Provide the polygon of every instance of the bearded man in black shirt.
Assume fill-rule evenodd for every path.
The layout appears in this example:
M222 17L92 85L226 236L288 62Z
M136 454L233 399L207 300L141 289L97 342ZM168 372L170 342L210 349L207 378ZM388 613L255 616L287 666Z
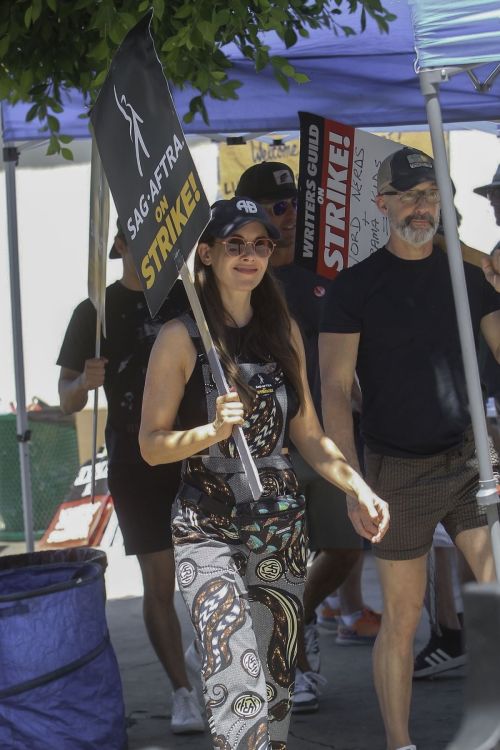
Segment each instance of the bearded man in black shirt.
M76 307L68 327L57 363L60 367L59 391L61 407L65 413L73 413L85 408L89 392L103 385L108 403L106 442L108 454L108 482L124 541L126 554L134 554L138 558L144 587L143 614L149 638L174 688L171 727L176 734L204 731L204 724L195 692L191 688L184 662L180 626L174 607L175 575L170 520L171 508L180 480L180 463L154 467L145 463L140 454L138 439L144 383L151 348L163 323L179 314L188 305L181 286L175 286L159 313L151 319L130 251L119 225L109 258L121 258L123 265L123 277L106 289L106 337L102 336L101 357L95 358L96 311L89 298Z
M413 639L420 617L426 585L426 562L436 524L441 521L480 582L494 580L494 567L486 515L476 502L478 474L450 276L446 255L432 244L439 223L440 201L432 159L416 149L404 148L383 160L378 173L377 207L389 219L390 235L386 245L360 263L342 272L332 284L325 304L320 341L320 357L325 431L356 466L349 395L357 371L363 396L362 431L366 447L366 480L389 505L391 517L389 532L375 549L384 599L382 624L374 649L374 679L386 730L388 750L416 750L408 731L413 661ZM465 262L465 273L476 345L481 331L498 362L500 353L500 276L495 277L490 260L485 272Z

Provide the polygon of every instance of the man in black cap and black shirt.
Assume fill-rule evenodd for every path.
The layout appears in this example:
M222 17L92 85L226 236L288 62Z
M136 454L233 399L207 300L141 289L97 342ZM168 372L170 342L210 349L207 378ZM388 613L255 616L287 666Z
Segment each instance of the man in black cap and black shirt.
M494 580L494 566L486 514L477 504L476 493L479 480L450 275L446 256L432 242L439 223L440 198L431 157L407 146L384 159L378 172L376 206L389 220L390 234L386 246L340 274L331 285L325 305L320 340L321 375L323 382L323 410L326 433L334 439L353 466L356 458L350 409L350 391L356 371L364 398L361 424L365 447L366 480L390 506L390 527L382 542L374 547L384 598L382 625L374 647L374 678L387 736L387 750L416 750L408 731L413 664L413 639L420 617L426 585L426 563L436 525L440 520L457 547L461 550L478 581ZM481 331L498 362L500 353L500 277L465 262L464 267L476 345Z
M138 556L144 586L143 615L150 640L174 687L171 725L172 731L179 734L205 730L195 692L191 689L184 662L180 626L174 607L175 575L170 520L171 508L180 480L180 463L151 467L141 458L138 441L144 383L150 352L158 331L164 323L186 309L187 303L182 287L176 285L155 318L151 318L134 263L120 224L108 257L121 258L123 265L123 278L106 288L106 337L102 336L101 357L95 358L96 310L89 299L80 303L74 311L64 339L57 363L61 367L59 389L61 407L65 413L73 413L85 408L89 392L103 385L108 403L106 442L108 454L108 482L124 541L126 554Z
M361 555L362 543L348 520L343 493L324 480L307 465L296 451L292 451L291 458L307 503L309 542L311 549L319 552L307 574L304 598L305 644L299 640L298 664L293 707L294 713L307 713L317 710L319 686L324 680L319 676L320 664L319 646L316 625L315 609L324 599L342 584ZM276 162L264 162L248 168L242 175L235 190L236 195L253 199L265 207L281 235L270 261L275 275L281 283L291 314L299 324L304 340L309 384L318 415L321 420L321 391L318 356L318 338L322 309L329 281L294 263L297 204L298 195L293 172L287 164ZM365 625L378 633L379 624L374 613L365 613L361 604L359 615L371 620Z

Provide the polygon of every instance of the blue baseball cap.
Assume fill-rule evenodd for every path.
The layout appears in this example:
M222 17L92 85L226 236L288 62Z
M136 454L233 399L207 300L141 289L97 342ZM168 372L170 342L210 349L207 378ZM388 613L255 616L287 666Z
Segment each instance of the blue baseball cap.
M216 201L211 208L211 218L202 235L200 241L207 237L227 238L240 227L254 221L261 223L266 229L271 239L279 239L280 233L271 221L268 212L259 204L250 198L240 196L225 200Z

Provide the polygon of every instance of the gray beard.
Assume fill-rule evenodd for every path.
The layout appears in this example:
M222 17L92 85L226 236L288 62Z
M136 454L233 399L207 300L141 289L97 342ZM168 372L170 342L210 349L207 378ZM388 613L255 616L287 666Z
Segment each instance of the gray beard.
M434 236L436 231L434 227L430 227L427 229L414 229L410 226L406 225L402 226L393 226L394 231L404 240L415 247L419 247L429 242Z
M402 239L408 243L416 247L419 247L429 242L435 235L437 228L437 221L435 225L431 225L426 229L415 229L409 224L405 222L398 223L390 221L391 229Z

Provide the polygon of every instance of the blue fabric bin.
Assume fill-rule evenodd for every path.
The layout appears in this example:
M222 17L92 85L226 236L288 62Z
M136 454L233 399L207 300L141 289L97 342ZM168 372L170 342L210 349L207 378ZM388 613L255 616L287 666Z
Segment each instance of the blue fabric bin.
M125 750L127 744L121 681L115 655L110 642L105 615L104 566L101 561L86 560L49 562L46 553L34 553L25 556L27 565L23 567L22 556L16 556L11 569L5 567L6 557L0 567L0 749L8 750ZM61 560L61 552L56 559Z

